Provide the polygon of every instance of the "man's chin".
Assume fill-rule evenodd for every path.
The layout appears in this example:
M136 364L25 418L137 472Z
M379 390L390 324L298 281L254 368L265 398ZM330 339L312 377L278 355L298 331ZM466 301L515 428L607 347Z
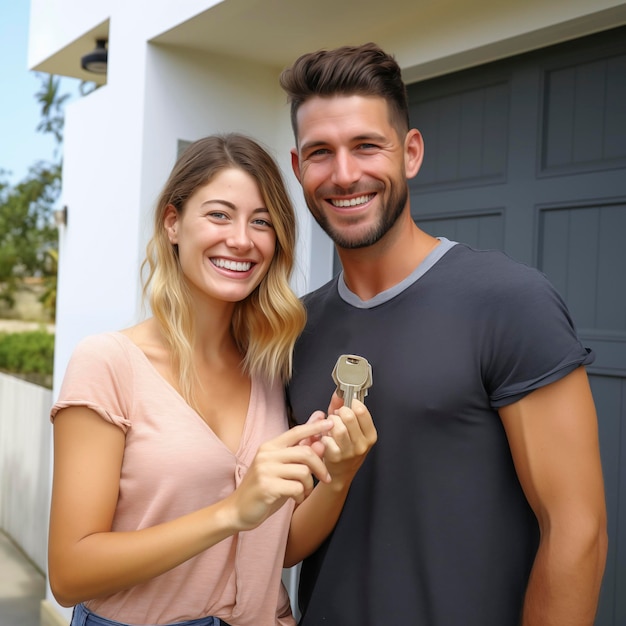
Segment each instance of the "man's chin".
M349 232L345 232L350 229L346 229L340 230L338 229L331 232L326 231L337 247L344 249L357 249L370 246L377 242L379 238L376 233L365 231L365 232L360 229L353 229ZM361 232L354 232L359 230Z

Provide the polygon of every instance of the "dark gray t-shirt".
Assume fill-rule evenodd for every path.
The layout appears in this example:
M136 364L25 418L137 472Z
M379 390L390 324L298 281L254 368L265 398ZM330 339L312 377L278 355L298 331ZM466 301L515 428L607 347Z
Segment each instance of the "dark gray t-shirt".
M373 385L366 400L380 436L355 479L336 529L322 547L303 564L299 595L303 626L383 626L402 624L425 626L516 626L538 541L538 525L517 480L498 409L592 361L593 357L581 344L563 301L540 271L516 262L497 251L479 251L444 240L407 280L365 303L345 288L341 275L305 298L308 314L307 327L298 341L289 393L295 419L303 423L315 409L325 410L334 387L330 373L340 353L355 353L366 357L373 367Z

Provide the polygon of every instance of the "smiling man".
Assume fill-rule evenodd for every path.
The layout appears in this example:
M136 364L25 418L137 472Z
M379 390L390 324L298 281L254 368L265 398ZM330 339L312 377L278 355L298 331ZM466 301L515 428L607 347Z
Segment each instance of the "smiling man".
M407 181L418 173L425 153L421 134L409 125L406 91L396 60L373 44L305 54L280 76L289 98L296 143L291 162L312 215L334 242L344 271L305 299L309 321L296 347L289 393L295 419L302 422L325 402L333 382L325 376L341 353L361 354L373 365L374 383L367 400L378 430L378 442L354 480L335 531L303 565L299 593L303 626L386 626L393 623L438 626L592 625L606 558L606 518L595 409L585 369L594 356L582 346L564 302L541 273L496 251L477 251L461 243L431 236L418 228L411 216Z

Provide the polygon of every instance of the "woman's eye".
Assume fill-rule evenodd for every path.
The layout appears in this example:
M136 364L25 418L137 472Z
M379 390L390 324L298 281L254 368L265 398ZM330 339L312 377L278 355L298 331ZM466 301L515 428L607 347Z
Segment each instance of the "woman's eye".
M226 219L227 219L227 215L226 214L222 212L215 211L209 213L208 216L219 220Z
M273 226L271 222L265 219L261 218L258 218L252 221L253 224L265 227L273 228Z

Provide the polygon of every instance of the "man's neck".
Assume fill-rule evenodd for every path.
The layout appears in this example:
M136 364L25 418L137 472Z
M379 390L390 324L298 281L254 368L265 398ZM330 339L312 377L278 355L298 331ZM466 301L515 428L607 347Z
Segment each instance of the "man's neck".
M365 301L401 282L415 270L435 247L439 244L439 240L426 233L417 227L409 214L401 217L398 224L373 246L357 249L337 249L343 267L344 279L349 290Z

